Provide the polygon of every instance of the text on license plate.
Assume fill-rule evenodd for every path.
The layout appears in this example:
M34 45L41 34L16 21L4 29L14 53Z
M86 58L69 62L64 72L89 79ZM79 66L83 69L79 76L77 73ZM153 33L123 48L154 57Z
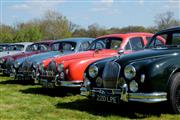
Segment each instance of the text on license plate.
M119 97L117 96L109 96L97 95L96 99L97 101L108 102L118 104L119 102Z

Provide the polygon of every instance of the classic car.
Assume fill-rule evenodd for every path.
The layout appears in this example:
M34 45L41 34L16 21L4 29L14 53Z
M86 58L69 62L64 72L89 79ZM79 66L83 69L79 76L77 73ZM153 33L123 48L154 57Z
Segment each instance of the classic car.
M41 62L42 61L46 59L55 57L56 56L61 56L65 55L79 52L87 50L87 49L91 43L94 39L95 38L68 38L66 39L56 40L52 45L52 51L35 55L33 55L29 57L16 60L13 70L15 75L14 74L15 79L32 80L36 80L36 71L37 68ZM36 82L38 81L34 81Z
M22 52L12 55L8 55L0 58L0 72L6 75L10 75L12 72L12 66L14 63L16 59L25 58L32 55L41 53L46 52L51 49L51 45L53 42L53 40L46 40L48 41L43 41L39 42L31 43L26 44L27 47L26 48L24 52L20 51Z
M6 51L7 49L11 44L12 43L0 43L0 52Z
M117 51L122 50L126 50L125 54L126 53L141 49L145 46L148 41L148 39L152 37L153 35L154 34L146 33L129 33L125 34L117 34L107 35L97 38L91 45L88 51L75 54L68 55L60 57L57 57L51 60L44 61L44 64L41 64L40 69L39 75L41 83L45 87L52 87L50 88L62 86L65 87L81 87L81 85L83 81L83 74L87 66L91 63L97 60L105 58L114 56L118 54ZM163 39L159 37L159 42L164 43Z
M135 52L132 54L125 54L109 59L105 59L97 61L88 66L84 74L84 82L81 88L81 94L95 100L100 101L115 103L119 103L123 101L126 102L134 101L135 102L152 103L156 103L166 101L168 101L170 106L172 107L175 113L180 113L180 44L180 27L175 27L177 28L172 28L161 31L154 35L145 49ZM166 45L160 44L162 43L157 42L157 37L162 35L166 40Z
M23 42L19 43L15 43L11 44L7 47L5 51L1 51L0 54L0 58L8 55L11 55L23 52L25 52L28 47L28 46L32 44L31 42Z

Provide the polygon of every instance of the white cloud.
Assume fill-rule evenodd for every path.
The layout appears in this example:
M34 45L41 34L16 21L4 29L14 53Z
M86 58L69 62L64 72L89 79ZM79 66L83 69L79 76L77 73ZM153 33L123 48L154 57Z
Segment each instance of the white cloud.
M113 0L102 0L94 2L94 6L91 10L91 11L96 12L101 12L106 11L110 9L112 9L112 7L115 1Z
M12 6L11 5L11 9L16 10L26 10L30 8L31 7L26 4L16 4Z
M49 10L53 10L58 6L64 2L66 1L64 0L55 1L53 0L44 0L42 1L33 0L29 1L26 1L22 3L15 4L9 7L10 10L17 12L23 12L31 14L35 16L36 15L40 15L44 13L45 11Z

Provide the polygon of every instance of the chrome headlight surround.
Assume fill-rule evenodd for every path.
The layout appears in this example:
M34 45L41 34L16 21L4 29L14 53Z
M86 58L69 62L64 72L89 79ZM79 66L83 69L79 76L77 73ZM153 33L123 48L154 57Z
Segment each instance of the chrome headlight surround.
M129 80L133 79L136 75L136 70L134 66L130 64L126 66L125 65L124 74L125 78Z
M97 66L95 65L93 65L89 67L88 71L89 75L91 78L95 78L98 74L99 70Z
M64 70L64 65L62 64L58 64L57 68L58 72L63 72Z
M16 61L14 64L14 68L18 69L17 68L20 66L20 63Z
M36 69L38 68L39 64L37 63L33 63L33 68Z
M0 64L2 64L6 61L5 60L4 58L0 58Z

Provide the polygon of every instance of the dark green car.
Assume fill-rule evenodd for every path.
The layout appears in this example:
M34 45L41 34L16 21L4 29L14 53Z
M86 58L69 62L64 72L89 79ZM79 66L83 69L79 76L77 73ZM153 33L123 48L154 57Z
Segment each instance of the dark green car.
M180 27L176 27L169 29L163 30L154 35L145 49L135 52L131 54L126 54L111 58L104 59L99 61L97 61L89 66L84 74L84 82L81 88L81 95L87 96L98 101L109 102L114 103L118 103L122 101L128 102L131 101L147 103L156 103L166 101L168 101L175 113L180 114ZM157 41L158 35L166 39L166 45L163 45ZM123 50L118 53L123 54Z

